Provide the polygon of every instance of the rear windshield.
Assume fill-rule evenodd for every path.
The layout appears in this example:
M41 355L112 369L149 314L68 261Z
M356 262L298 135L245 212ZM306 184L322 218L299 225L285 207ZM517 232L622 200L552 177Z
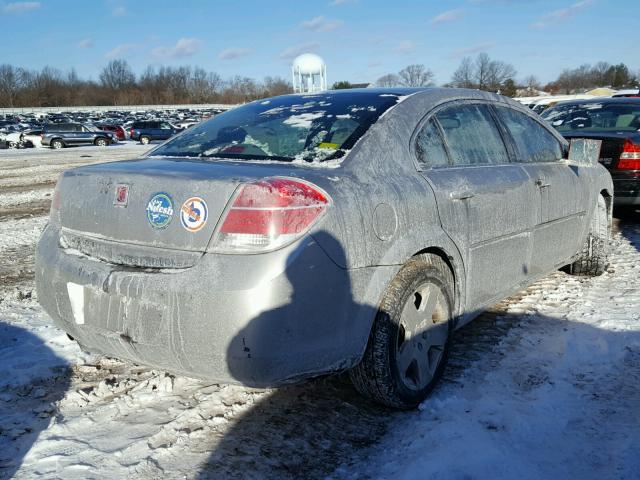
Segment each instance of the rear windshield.
M151 156L175 156L248 160L263 160L319 162L342 157L380 116L400 99L400 95L385 93L322 93L318 94L283 96L248 104L216 116L168 142L152 152Z
M592 103L559 105L545 111L541 116L560 132L565 132L578 130L586 132L609 131L640 131L640 102L636 104L620 104Z

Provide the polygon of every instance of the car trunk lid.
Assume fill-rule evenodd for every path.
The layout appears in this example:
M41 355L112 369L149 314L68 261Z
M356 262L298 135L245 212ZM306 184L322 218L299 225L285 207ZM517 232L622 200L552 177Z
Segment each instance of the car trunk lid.
M192 160L160 159L145 159L82 167L65 173L60 181L60 216L64 245L103 260L127 265L151 267L187 267L193 264L206 249L219 219L238 185L247 178L253 178L245 169L232 168L226 164ZM244 171L246 175L239 175L238 170Z
M604 166L610 170L617 170L619 167L620 158L625 148L625 144L632 143L640 146L640 134L633 132L608 132L586 133L573 133L563 135L567 138L585 138L602 140L602 144L599 161Z

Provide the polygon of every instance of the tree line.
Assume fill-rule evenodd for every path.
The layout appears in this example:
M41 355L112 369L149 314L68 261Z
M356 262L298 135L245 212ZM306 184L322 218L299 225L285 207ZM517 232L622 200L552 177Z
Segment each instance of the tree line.
M634 75L626 64L622 63L613 65L603 61L599 62L594 65L585 64L573 69L566 69L561 72L556 80L543 85L534 75L530 75L521 80L517 80L517 71L511 64L498 60L491 59L487 53L479 53L476 58L464 57L449 82L443 86L477 89L501 93L508 96L515 96L519 93L534 94L541 90L554 94L562 93L566 94L579 93L598 87L609 87L616 89L637 87L640 82L640 71ZM432 86L435 74L424 65L416 64L404 68L396 74L392 73L381 76L376 82L376 86L385 87L403 86L412 87Z
M214 72L208 72L202 68L189 66L175 67L148 67L137 77L125 60L113 60L108 62L99 74L98 81L81 79L73 69L66 73L51 67L45 67L38 71L17 67L7 64L0 65L0 107L37 107L60 106L116 105L174 104L192 104L211 103L236 104L266 97L290 93L292 88L289 82L279 77L265 77L261 82L248 77L236 76L226 79Z
M0 107L23 107L166 104L191 104L212 103L235 104L292 92L291 82L280 77L266 77L260 81L245 76L235 76L225 79L215 72L209 72L199 67L149 67L137 76L125 60L111 60L102 69L97 80L81 79L73 69L65 73L49 66L38 70L31 70L7 64L0 65ZM640 72L635 75L625 63L613 64L599 62L594 65L585 64L576 68L563 70L554 81L543 85L531 74L518 82L516 69L509 63L492 59L485 53L480 53L474 58L464 57L446 86L469 88L498 92L510 96L518 94L536 94L540 89L552 93L578 93L597 87L611 87L615 89L639 86ZM434 85L435 73L423 64L412 64L395 73L389 73L380 77L374 84L381 87L393 87L398 86L417 87ZM354 85L346 80L334 83L333 88L350 88Z

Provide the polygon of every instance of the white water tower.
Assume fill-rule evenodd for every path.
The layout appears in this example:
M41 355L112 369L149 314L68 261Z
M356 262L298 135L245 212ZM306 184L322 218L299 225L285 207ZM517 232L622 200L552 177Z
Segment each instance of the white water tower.
M292 66L293 86L294 92L299 93L311 93L326 90L327 88L326 65L320 56L310 53L305 53L295 58Z

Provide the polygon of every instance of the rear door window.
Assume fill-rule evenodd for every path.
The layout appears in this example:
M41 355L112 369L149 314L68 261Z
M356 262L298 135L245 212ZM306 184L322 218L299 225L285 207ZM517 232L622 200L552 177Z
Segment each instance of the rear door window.
M498 164L504 164L509 162L509 157L500 133L494 121L488 106L480 104L470 104L446 108L436 114L436 118L442 129L453 165L460 166Z
M429 120L421 129L417 136L416 143L416 151L419 164L424 167L440 167L449 165L449 160L438 127L433 120Z
M516 160L520 162L530 163L531 162L555 162L562 158L562 146L558 140L546 129L536 121L525 114L509 108L498 106L496 108L498 116L514 141L516 149Z

